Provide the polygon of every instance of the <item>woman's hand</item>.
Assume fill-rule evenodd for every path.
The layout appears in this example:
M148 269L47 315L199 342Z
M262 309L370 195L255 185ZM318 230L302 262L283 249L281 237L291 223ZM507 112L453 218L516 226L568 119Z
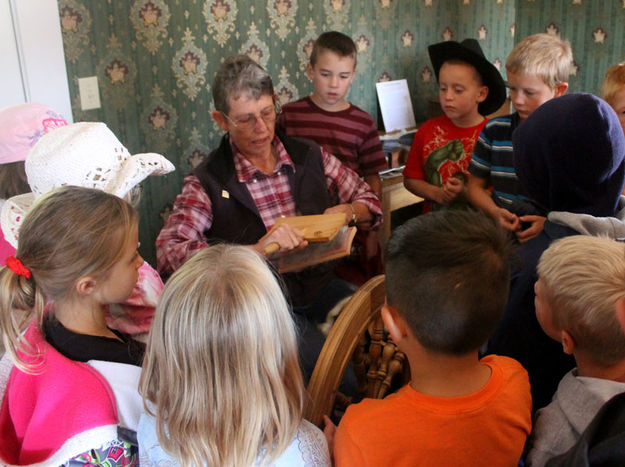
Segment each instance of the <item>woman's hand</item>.
M287 224L281 224L268 236L259 241L254 247L258 252L267 257L278 255L289 254L295 251L298 251L306 247L308 243L304 238L304 232Z

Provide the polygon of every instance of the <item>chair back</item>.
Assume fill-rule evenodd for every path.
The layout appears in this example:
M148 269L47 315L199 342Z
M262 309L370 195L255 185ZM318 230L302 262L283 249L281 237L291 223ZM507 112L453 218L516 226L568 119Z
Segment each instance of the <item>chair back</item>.
M386 395L396 375L402 375L402 384L410 380L409 371L405 354L397 349L384 327L380 311L385 301L385 275L378 275L368 281L353 295L339 315L325 342L310 379L308 389L311 399L304 412L304 417L319 427L323 423L323 415L331 415L337 402L341 405L351 402L343 397L338 391L345 370L350 360L353 362L360 397L381 398Z

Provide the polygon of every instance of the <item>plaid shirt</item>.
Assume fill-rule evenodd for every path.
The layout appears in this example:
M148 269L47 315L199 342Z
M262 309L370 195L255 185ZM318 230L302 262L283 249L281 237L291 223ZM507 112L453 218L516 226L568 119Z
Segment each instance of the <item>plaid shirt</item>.
M172 212L156 241L157 255L157 269L161 272L173 272L198 251L208 245L203 233L212 227L213 216L211 202L207 194L196 176L190 175L184 178L182 192L176 198ZM265 227L268 231L279 217L290 217L298 214L284 167L290 166L295 170L294 165L277 135L272 142L279 160L270 176L260 171L243 156L232 142L234 165L238 181L245 184L257 207ZM361 202L366 205L374 218L371 228L377 227L381 221L381 206L378 197L368 185L360 179L356 173L346 167L334 156L321 149L328 192L337 194L339 203Z

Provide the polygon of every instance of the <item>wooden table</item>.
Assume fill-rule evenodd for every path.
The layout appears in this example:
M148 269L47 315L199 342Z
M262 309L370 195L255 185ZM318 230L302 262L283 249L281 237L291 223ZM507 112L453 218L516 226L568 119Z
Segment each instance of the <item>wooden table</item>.
M381 246L384 245L390 236L391 228L391 211L410 205L422 202L423 198L417 196L408 191L403 184L404 177L400 170L398 171L381 175L382 185L382 201L383 223L378 233L378 238Z

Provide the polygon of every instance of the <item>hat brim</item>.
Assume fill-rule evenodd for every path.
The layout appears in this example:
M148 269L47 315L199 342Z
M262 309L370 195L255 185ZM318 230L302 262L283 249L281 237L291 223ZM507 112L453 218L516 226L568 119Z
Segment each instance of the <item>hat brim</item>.
M160 154L152 153L143 153L130 156L124 161L118 174L103 191L122 198L126 196L130 190L140 183L150 175L164 175L175 170L174 165ZM33 206L37 198L33 192L12 197L5 201L0 214L0 223L5 239L17 250L18 238L18 233L24 218ZM85 187L91 188L85 183Z
M503 105L506 99L506 92L505 83L498 69L484 57L455 41L446 41L428 46L428 51L434 70L436 78L438 81L440 69L444 63L449 60L461 60L474 66L482 78L484 85L488 87L489 91L485 100L478 105L478 110L480 114L485 116L495 112Z
M0 227L7 242L16 249L18 244L18 232L24 218L31 208L35 201L34 193L31 192L9 198L3 205L0 214Z
M122 198L133 188L149 176L154 175L163 175L171 172L175 170L174 166L171 162L161 155L156 153L139 153L131 156L124 161L119 172L106 189L107 192Z

